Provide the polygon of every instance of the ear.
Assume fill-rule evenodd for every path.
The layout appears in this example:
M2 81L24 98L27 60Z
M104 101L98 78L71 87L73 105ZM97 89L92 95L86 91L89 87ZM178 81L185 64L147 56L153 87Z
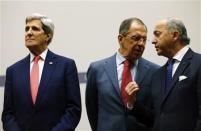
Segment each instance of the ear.
M180 33L178 31L174 31L173 34L173 38L174 40L178 40L179 38Z
M52 34L50 33L46 35L47 39L48 40L52 38Z
M49 32L47 35L47 38L50 38L51 36L51 34Z
M118 37L119 44L120 42L121 44L124 38L123 35L119 34Z

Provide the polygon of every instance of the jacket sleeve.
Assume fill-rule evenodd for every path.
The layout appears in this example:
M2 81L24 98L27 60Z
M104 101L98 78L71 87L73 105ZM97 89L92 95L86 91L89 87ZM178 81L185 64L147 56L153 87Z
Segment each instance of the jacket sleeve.
M4 94L4 102L2 116L3 127L4 131L21 131L21 130L18 124L14 115L12 99L13 99L12 90L12 83L13 85L12 76L12 71L11 69L13 68L8 68L6 71L6 78Z
M154 120L154 116L151 109L148 107L137 101L136 101L135 105L133 109L134 110L129 111L137 118L137 120L149 127L153 127Z
M92 65L93 64L91 64L87 72L87 77L86 92L85 96L87 97L85 97L86 107L87 113L90 125L92 129L92 131L97 131L98 111L98 95L96 83L95 71Z
M197 83L196 87L197 91L198 107L198 115L197 120L196 127L195 131L201 131L201 67L200 65L198 73L196 74L198 74Z
M65 82L66 94L66 109L64 114L61 118L59 123L51 130L53 131L74 131L78 124L80 120L81 116L81 102L80 89L78 77L77 69L74 61L70 62L69 62L68 68L65 71Z

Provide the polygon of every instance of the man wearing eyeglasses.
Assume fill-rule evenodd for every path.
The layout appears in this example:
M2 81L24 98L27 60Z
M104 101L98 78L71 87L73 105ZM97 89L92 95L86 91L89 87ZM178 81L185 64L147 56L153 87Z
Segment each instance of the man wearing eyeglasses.
M143 116L143 112L139 113L136 112L141 111L139 107L145 106L149 104L148 93L149 87L151 80L152 75L159 66L146 60L141 57L145 48L145 44L147 39L147 27L140 19L136 18L130 18L123 21L120 26L118 38L119 43L120 47L118 51L112 56L108 58L95 62L91 63L87 73L86 98L86 103L87 113L92 131L148 131L150 126L152 125L152 119L148 120L149 119L144 120Z

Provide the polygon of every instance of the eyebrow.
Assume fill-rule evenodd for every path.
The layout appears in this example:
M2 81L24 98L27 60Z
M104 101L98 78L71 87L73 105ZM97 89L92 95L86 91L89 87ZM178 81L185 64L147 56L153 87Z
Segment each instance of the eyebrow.
M138 36L147 37L146 33L145 35L139 34L141 33L137 33L135 34L131 34L131 36Z
M25 26L25 29L34 28L40 29L40 27L33 25L31 26Z

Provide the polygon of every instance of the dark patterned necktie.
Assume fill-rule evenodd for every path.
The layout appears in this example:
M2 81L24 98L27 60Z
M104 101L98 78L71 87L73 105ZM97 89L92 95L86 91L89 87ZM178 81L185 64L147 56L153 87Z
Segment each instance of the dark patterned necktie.
M175 59L169 59L167 63L166 77L165 84L165 93L167 93L170 88L172 81L172 77L173 65L175 61Z

